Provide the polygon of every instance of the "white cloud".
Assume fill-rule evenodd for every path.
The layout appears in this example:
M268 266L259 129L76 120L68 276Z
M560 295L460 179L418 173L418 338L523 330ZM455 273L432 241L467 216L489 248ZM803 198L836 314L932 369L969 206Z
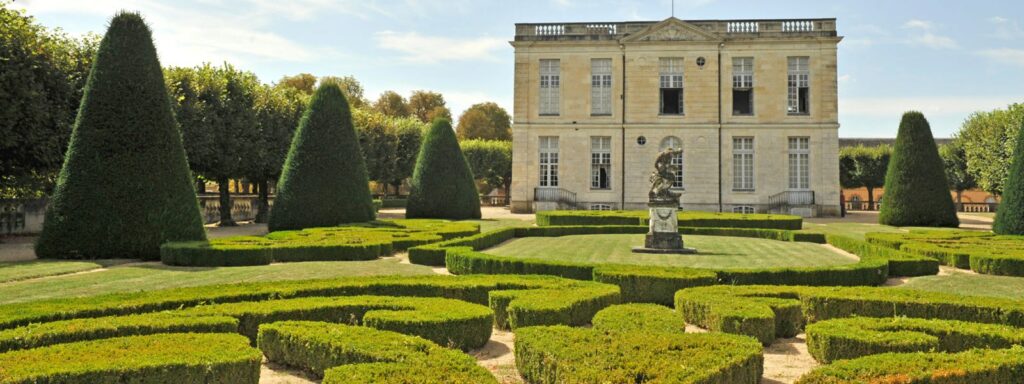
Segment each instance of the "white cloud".
M934 32L935 27L933 23L929 21L917 19L912 19L903 24L903 28L911 30L911 34L904 42L914 46L921 46L933 49L955 49L960 47L956 41L949 37L940 35Z
M1012 40L1024 38L1024 31L1017 21L1008 19L1004 17L996 16L988 20L995 28L995 32L991 36L998 39L1007 40Z
M999 48L997 49L990 49L978 51L979 55L986 57L998 62L1014 65L1024 66L1024 50L1020 49L1006 48Z
M508 47L507 42L503 39L488 37L482 37L463 39L435 36L425 36L415 32L408 32L402 33L391 31L385 31L374 34L381 48L398 51L404 53L403 60L418 63L436 63L444 61L458 61L475 60L498 61L499 59L495 54L499 49Z
M854 117L892 117L897 118L904 112L911 110L917 110L928 116L965 116L979 110L987 110L1004 107L1009 104L1018 100L1019 97L1001 97L887 97L855 98L848 97L839 99L839 109L843 118Z

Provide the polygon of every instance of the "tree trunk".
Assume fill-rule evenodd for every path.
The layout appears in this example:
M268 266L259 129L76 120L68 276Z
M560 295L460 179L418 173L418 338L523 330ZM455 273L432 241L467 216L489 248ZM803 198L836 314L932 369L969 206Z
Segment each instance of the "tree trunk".
M267 223L269 216L270 207L269 204L269 181L264 180L255 185L259 196L257 201L259 206L254 222L259 223Z
M237 224L233 221L231 213L232 209L230 194L230 180L226 178L222 178L218 180L219 192L219 201L220 205L219 209L220 215L220 219L218 226L224 227L225 226L236 226Z
M397 198L400 194L401 181L398 181L400 182L390 184L394 187L394 196Z
M874 194L873 189L875 188L868 186L870 187L866 187L868 195L869 206L869 210L875 210L877 205L876 204L874 200Z

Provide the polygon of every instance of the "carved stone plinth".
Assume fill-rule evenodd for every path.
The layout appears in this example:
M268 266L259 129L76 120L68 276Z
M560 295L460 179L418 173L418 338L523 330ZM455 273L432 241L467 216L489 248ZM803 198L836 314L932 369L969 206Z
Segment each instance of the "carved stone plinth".
M684 247L682 237L678 231L678 221L677 217L678 201L653 201L648 204L650 216L649 225L649 232L646 234L644 247L634 247L632 252L643 253L656 253L689 254L696 253L695 249Z

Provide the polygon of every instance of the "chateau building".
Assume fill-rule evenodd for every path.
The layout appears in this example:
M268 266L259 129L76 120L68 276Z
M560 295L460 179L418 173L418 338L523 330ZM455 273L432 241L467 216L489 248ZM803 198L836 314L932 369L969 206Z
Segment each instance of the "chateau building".
M731 212L781 212L822 217L839 214L837 72L837 46L842 38L836 34L835 19L791 20L681 20L673 18L658 22L517 24L515 40L511 43L515 50L512 211L523 212L551 209L645 209L654 159L666 147L683 150L676 160L675 189L680 191L683 209Z

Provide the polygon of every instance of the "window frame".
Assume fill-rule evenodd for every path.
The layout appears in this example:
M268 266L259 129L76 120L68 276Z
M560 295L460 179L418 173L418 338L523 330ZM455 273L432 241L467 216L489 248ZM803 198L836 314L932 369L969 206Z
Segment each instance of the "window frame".
M752 136L734 136L732 139L733 151L733 185L732 190L735 192L752 192L756 191L755 176L755 138Z
M685 190L685 161L683 143L681 139L675 136L668 136L663 139L659 147L659 152L670 148L677 149L680 151L674 155L671 161L671 166L674 168L675 178L670 189L677 190ZM672 142L676 142L674 147Z
M559 162L559 136L538 136L539 176L538 187L545 188L559 188L558 166Z
M810 191L810 138L806 136L793 136L787 138L787 156L788 160L787 165L788 172L787 179L787 190L792 191Z
M754 81L754 57L733 57L733 64L732 82L733 86L733 106L732 108L734 116L755 116ZM738 113L736 108L737 92L749 92L748 103L749 113Z
M539 99L538 112L539 116L560 116L560 87L561 83L560 74L560 59L541 59L539 71Z
M685 74L684 67L685 61L683 57L661 57L659 60L659 106L658 112L659 116L685 116ZM678 91L677 109L677 113L669 113L665 112L665 91Z
M590 190L612 190L612 143L611 136L591 136L591 145ZM602 168L604 171L604 179L605 185L601 186L601 174Z
M756 213L756 209L752 206L746 205L738 205L740 206L736 206L732 207L732 213L747 214L754 214Z
M810 100L810 57L806 56L789 56L787 59L787 96L786 111L788 116L809 116L811 111ZM801 94L805 95L801 100Z
M613 84L612 71L612 59L608 58L596 58L591 60L591 116L611 116L613 111L612 102L612 88Z

